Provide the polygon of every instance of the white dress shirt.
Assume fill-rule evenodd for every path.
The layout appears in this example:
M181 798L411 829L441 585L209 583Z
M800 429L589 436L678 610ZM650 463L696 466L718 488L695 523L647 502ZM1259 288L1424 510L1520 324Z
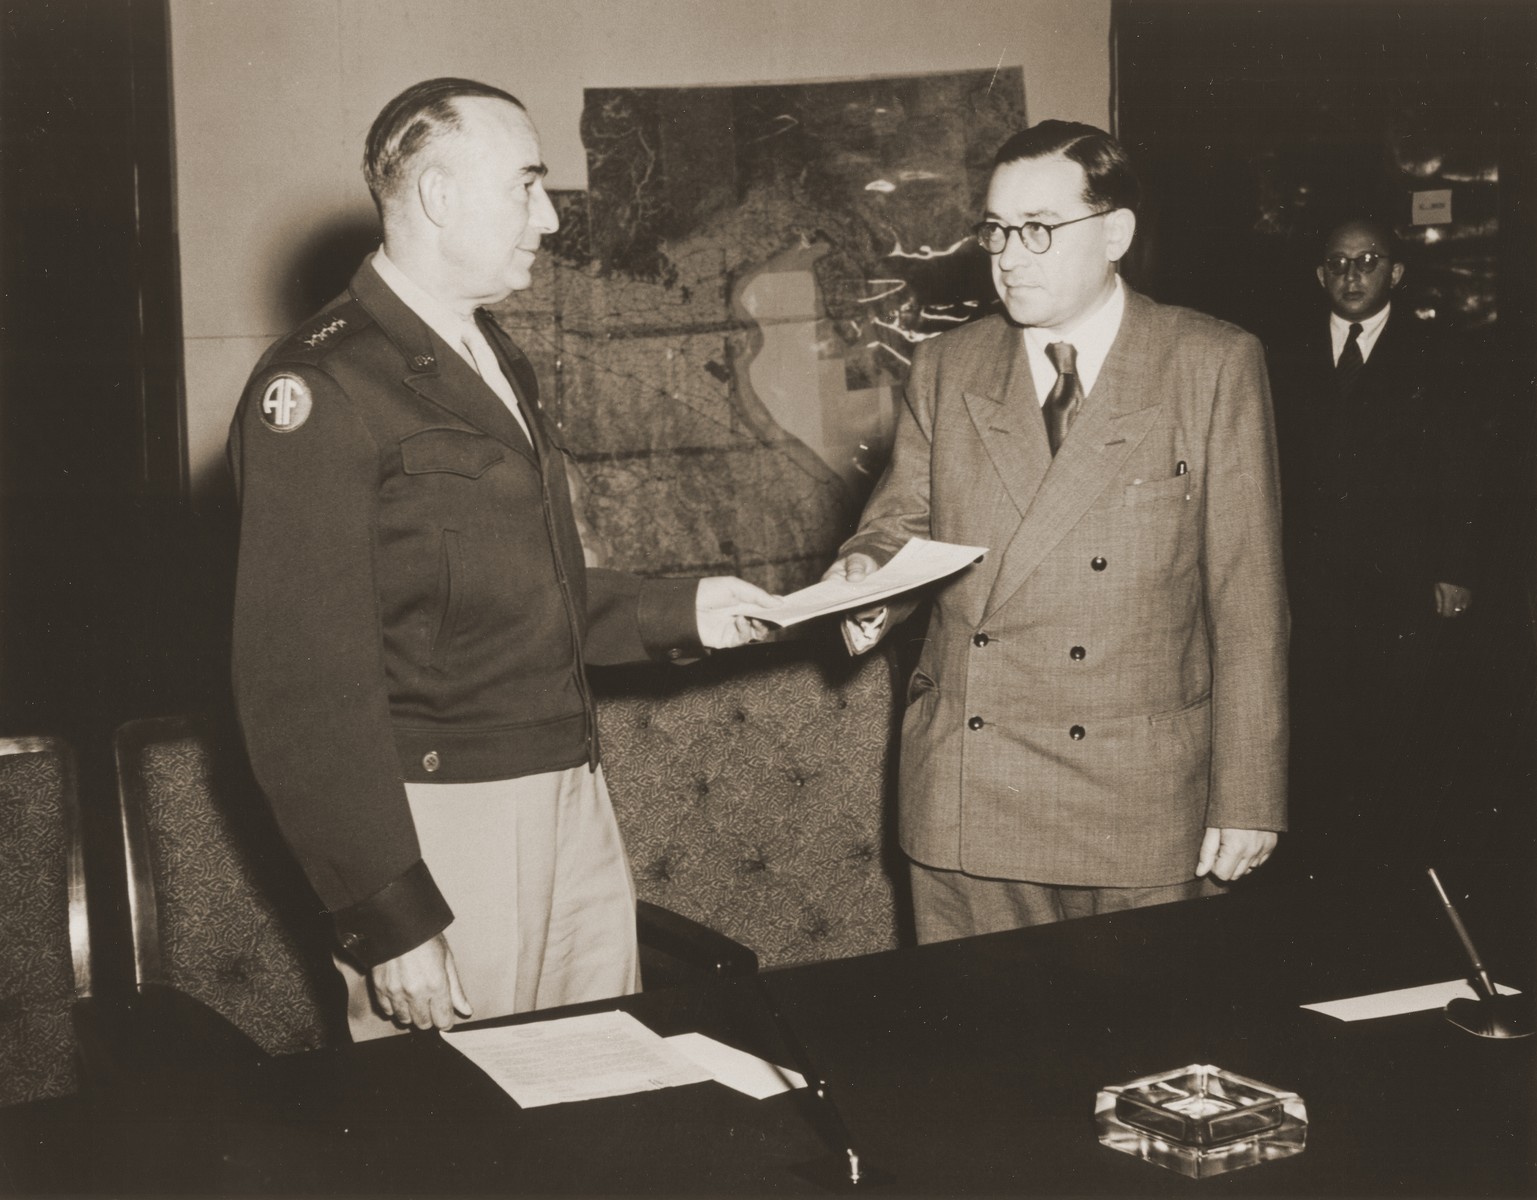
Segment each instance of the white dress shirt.
M1098 309L1074 326L1064 329L1024 328L1023 335L1038 401L1042 406L1058 378L1057 370L1046 353L1046 345L1065 341L1074 347L1078 380L1086 401L1118 332L1125 306L1124 288L1117 274L1112 293Z
M1387 304L1377 313L1358 322L1362 328L1357 342L1363 363L1369 359L1372 350L1388 320L1391 304ZM1348 339L1350 322L1331 311L1329 324L1333 358L1336 365Z

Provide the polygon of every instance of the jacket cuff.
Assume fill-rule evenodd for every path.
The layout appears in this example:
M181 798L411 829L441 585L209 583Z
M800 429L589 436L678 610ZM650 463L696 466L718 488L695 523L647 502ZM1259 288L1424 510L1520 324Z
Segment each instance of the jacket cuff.
M644 579L637 602L637 621L643 646L651 658L666 661L686 661L700 658L706 653L699 638L697 607L698 579Z
M439 891L425 863L419 860L404 872L367 899L331 914L337 937L344 950L365 968L372 968L415 948L443 931L453 921L453 913Z

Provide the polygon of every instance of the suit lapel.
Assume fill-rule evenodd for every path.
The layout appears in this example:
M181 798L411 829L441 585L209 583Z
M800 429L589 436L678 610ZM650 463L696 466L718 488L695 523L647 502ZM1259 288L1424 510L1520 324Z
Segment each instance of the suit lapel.
M966 383L962 391L971 419L995 469L1018 512L1012 518L1000 513L1000 522L1010 533L1029 508L1052 460L1023 338L1017 327L1001 322L1001 342L985 350L979 360L987 365Z
M1007 602L1050 552L1077 523L1118 473L1161 414L1162 404L1145 404L1146 386L1139 374L1149 359L1151 303L1128 290L1120 330L1078 418L1044 476L1012 540L1005 549L987 605L987 616Z
M409 368L402 381L419 395L473 427L493 437L531 461L537 462L535 451L507 407L484 380L452 348L447 346L384 282L367 261L353 277L350 290L400 350Z

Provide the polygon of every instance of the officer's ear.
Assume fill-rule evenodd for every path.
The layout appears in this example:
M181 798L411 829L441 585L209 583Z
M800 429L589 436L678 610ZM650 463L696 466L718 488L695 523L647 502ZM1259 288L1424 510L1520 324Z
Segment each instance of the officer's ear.
M452 175L440 165L434 164L424 169L417 178L417 197L424 215L435 225L440 227L446 224L453 207L454 199L454 181Z

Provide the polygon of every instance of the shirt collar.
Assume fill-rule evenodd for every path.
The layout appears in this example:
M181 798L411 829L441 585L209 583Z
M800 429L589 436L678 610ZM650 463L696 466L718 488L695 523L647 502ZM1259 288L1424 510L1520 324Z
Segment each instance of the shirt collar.
M1060 341L1070 342L1074 346L1079 383L1085 396L1091 391L1118 333L1125 309L1125 290L1120 277L1115 275L1113 292L1097 310L1067 330L1026 327L1023 332L1038 396L1042 402L1056 378L1056 370L1044 351L1048 344Z
M463 341L468 331L476 330L473 314L467 317L456 312L417 284L387 256L382 245L374 253L372 263L379 276L390 289L447 344L463 356L467 356Z
M1363 362L1368 358L1388 319L1391 308L1391 302L1376 313L1359 321L1361 332L1357 339ZM1349 335L1349 326L1354 323L1330 311L1330 332L1333 355L1337 362Z

